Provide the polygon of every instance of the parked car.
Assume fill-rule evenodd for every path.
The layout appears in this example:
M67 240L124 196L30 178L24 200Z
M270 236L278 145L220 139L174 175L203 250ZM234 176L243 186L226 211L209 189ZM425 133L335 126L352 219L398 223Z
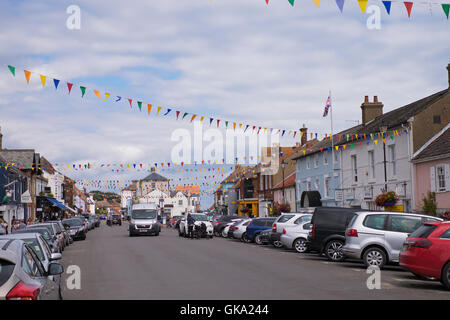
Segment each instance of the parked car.
M247 219L242 219L238 221L234 222L229 226L227 236L229 238L234 238L234 233L237 229L238 231L238 226L245 222L246 222L250 223L251 219L245 218Z
M73 218L69 219L64 219L62 222L66 229L69 233L73 240L85 240L86 238L86 234L85 227L81 220L76 218Z
M132 206L131 214L131 218L129 226L129 236L131 237L136 235L147 234L158 236L161 231L161 226L157 219L158 217L158 207L154 204L136 204Z
M98 223L97 225L98 220L96 216L94 215L89 215L88 221L91 223L92 227L92 229L96 229L94 228L98 227Z
M367 267L373 265L381 268L386 264L392 262L398 263L400 251L408 235L418 229L424 222L431 221L440 221L441 219L424 215L405 213L386 212L357 212L350 222L346 231L346 240L343 248L344 256L353 259L362 259L364 263Z
M427 222L411 234L405 242L400 255L400 265L408 270L418 277L430 277L441 281L446 288L450 290L450 221L444 222Z
M270 243L271 233L272 235L272 231L271 229L267 229L260 232L260 234L256 237L255 238L255 243L261 245L268 244Z
M295 226L287 227L283 228L283 231L280 240L283 246L288 249L293 249L299 253L304 253L308 251L307 242L308 235L312 228L312 224L309 222L302 222L304 223L293 225Z
M66 239L64 233L64 227L59 224L58 221L49 221L46 223L53 224L56 231L57 236L60 242L61 248L63 252L66 246ZM37 225L41 225L43 224L39 224Z
M236 223L240 222L243 220L241 219L234 219L232 220L226 224L222 231L221 236L225 238L227 238L230 227Z
M89 230L88 227L87 219L85 217L81 216L75 216L72 218L70 219L79 219L82 224L83 225L85 234L87 234Z
M251 223L248 225L245 234L245 236L243 236L244 241L248 243L252 242L256 242L257 244L260 240L259 239L259 235L262 231L273 228L272 227L272 225L276 218L269 217L266 217L262 218L256 218L252 219Z
M213 237L213 227L207 216L201 213L193 213L192 212L191 217L195 220L194 225L200 226L203 222L206 226L206 235L209 239ZM188 226L186 222L186 218L182 218L180 222L179 231L179 236L188 236Z
M272 228L272 232L270 234L270 238L269 240L272 245L278 248L282 247L283 245L280 239L284 228L291 226L295 226L306 222L310 222L313 214L307 213L284 213L277 218L273 224Z
M218 237L222 236L222 232L228 223L234 219L242 219L243 217L235 215L221 215L217 217L216 217L213 225L214 229L214 235Z
M324 253L327 258L331 261L339 262L344 260L344 255L342 249L345 242L345 231L350 221L357 212L362 210L360 209L333 207L317 207L314 212L313 216L311 220L312 225L312 229L308 236L307 246L309 251L316 251L320 254Z
M44 227L38 228L39 227L31 228L27 228L29 227L17 230L12 234L31 233L40 233L49 246L51 250L52 253L59 253L59 244L58 240L54 237L52 237L48 228Z
M98 216L94 214L90 216L93 218L95 227L100 227L100 220Z
M232 236L234 239L238 239L242 241L243 241L243 237L246 231L248 225L251 223L252 219L247 219L237 223L231 227L230 228L231 232L232 230Z
M46 272L48 272L50 264L54 261L59 260L63 257L60 253L52 253L46 241L40 233L16 233L0 237L0 239L9 239L22 240L33 249L43 266ZM49 276L51 280L52 280L58 285L60 297L61 295L61 276Z
M42 228L47 228L52 239L52 248L53 252L57 252L62 253L63 249L62 248L64 241L62 234L57 234L57 227L52 223L40 223L38 224L29 225L25 228L27 229Z
M62 274L64 270L62 265L53 262L48 265L48 271L46 271L33 249L22 240L6 239L0 241L0 299L13 300L42 300L46 299L56 300L61 298L58 286L49 276L56 276Z

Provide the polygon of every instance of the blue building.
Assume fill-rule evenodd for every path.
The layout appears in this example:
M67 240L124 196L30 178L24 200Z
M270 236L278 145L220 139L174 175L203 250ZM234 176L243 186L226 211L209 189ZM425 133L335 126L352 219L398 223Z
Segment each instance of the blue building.
M27 219L26 212L27 205L22 203L21 200L22 195L26 192L28 183L27 180L27 176L18 169L8 166L8 162L4 158L0 157L0 218L4 219L10 227L13 218L20 219Z

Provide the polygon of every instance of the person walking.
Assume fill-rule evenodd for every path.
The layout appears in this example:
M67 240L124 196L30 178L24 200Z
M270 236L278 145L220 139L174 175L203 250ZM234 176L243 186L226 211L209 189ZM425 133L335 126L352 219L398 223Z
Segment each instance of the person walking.
M193 229L195 222L195 220L189 212L187 219L188 231L188 236L189 238L193 238Z
M4 235L8 234L8 225L4 219L2 218L0 218L0 234L6 234Z

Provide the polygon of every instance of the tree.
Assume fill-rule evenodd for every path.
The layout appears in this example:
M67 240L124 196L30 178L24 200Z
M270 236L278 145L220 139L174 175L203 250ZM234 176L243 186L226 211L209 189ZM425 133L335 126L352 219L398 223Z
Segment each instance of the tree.
M437 216L437 209L436 196L435 192L428 192L426 196L423 198L423 207L422 209L424 213L428 215Z

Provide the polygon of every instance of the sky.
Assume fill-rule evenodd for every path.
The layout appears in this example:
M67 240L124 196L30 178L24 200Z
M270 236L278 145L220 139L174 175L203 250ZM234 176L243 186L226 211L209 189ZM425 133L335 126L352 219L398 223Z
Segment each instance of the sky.
M271 0L268 6L264 0L231 0L63 1L59 0L31 1L3 0L0 4L0 122L4 148L33 148L54 164L90 163L103 164L150 164L170 161L177 144L171 137L180 130L194 139L194 127L188 115L183 121L176 121L174 110L265 127L298 130L304 123L310 132L330 133L330 119L322 116L326 99L331 90L334 127L335 132L352 126L361 120L361 105L365 95L378 97L387 112L446 88L448 84L446 67L450 60L450 23L439 4L431 6L416 1L409 19L402 2L394 2L389 16L379 0L369 0L368 4L380 7L381 27L377 31L367 28L368 13L363 16L356 0L347 0L341 14L334 0L323 0L319 9L312 1L296 1L294 8L285 0ZM146 170L114 173L106 169L101 170L63 172L74 179L135 179L145 176ZM170 116L164 117L139 111L135 103L131 109L126 98L172 109ZM78 5L81 15L80 29L70 30L66 23L70 15L66 11L70 5ZM191 172L166 172L172 178L204 176L204 172L195 171ZM92 89L113 94L106 102L95 97ZM281 137L281 145L293 145L299 138ZM23 69L33 71L30 84L26 84ZM44 89L39 78L40 73L50 77ZM82 99L78 85L88 86L88 93ZM67 95L66 81L75 83L71 93ZM62 80L57 91L52 82L53 77ZM207 197L201 206L210 207L213 198ZM7 65L16 66L16 76L12 77ZM209 121L205 120L203 130L210 133ZM227 134L223 128L212 134ZM222 177L217 176L211 183L219 182ZM115 104L117 94L123 99Z

